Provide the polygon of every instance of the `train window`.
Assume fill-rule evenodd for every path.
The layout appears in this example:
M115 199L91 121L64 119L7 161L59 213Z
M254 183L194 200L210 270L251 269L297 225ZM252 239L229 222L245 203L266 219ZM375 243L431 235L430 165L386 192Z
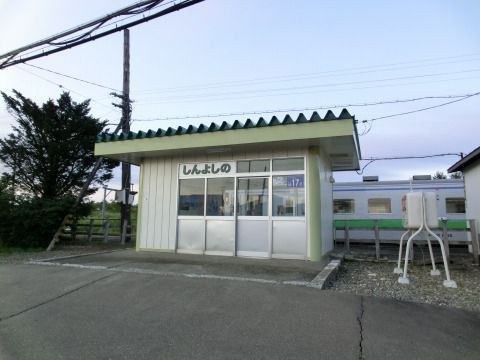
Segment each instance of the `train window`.
M463 198L446 198L446 212L451 214L454 213L465 213L465 199Z
M372 199L368 199L368 213L373 214L378 214L391 213L391 199L389 198L370 198Z
M353 214L354 212L354 199L334 199L333 202L333 210L334 214Z

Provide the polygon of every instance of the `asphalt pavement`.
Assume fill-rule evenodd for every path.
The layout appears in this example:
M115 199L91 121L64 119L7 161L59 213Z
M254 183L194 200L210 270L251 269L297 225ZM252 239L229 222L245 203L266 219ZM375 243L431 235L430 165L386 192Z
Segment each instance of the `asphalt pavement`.
M176 262L174 256L163 262L155 254L144 257L125 252L58 260L52 260L47 264L20 264L0 265L0 359L266 359L480 359L480 314L435 306L353 295L304 287L316 269L288 264L275 269L267 263L263 279L261 262L234 262L232 266L221 262L206 267L197 256L193 264L185 258Z

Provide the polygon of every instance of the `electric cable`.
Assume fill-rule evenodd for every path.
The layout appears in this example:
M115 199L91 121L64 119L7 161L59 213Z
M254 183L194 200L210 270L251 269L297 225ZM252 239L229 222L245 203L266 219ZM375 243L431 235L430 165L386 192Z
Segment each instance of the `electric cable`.
M174 116L144 119L134 119L131 121L142 122L174 120L196 119L203 118L212 118L234 116L240 116L253 115L277 113L311 111L341 108L362 107L412 102L425 100L440 99L465 98L467 96L473 94L465 94L463 95L428 96L413 98L390 100L385 100L372 102L356 103L321 105L298 108L269 109L265 110L259 110L236 112L231 112L211 114Z
M469 59L453 61L432 63L398 67L388 67L388 65L380 66L376 68L372 66L374 70L357 71L353 72L350 70L334 70L315 73L300 74L296 74L272 77L243 80L237 80L213 83L187 85L175 87L145 90L136 91L137 94L157 94L177 92L184 92L196 90L202 90L216 88L235 87L256 85L263 84L283 82L289 82L314 79L319 78L345 76L359 75L377 72L392 71L409 69L421 67L427 67L450 64L457 64L461 62L479 61L478 57L477 58Z
M384 157L377 157L363 158L359 160L364 161L369 161L360 169L362 170L356 171L357 174L362 175L365 168L375 161L394 160L418 159L422 159L438 157L453 156L457 156L462 157L462 153L461 152L459 153L444 153L428 155L406 156Z
M352 81L320 84L299 86L264 89L253 89L237 91L214 93L199 94L185 95L173 97L175 99L193 99L191 98L200 99L221 96L226 96L248 94L262 94L276 92L302 90L322 88L328 87L330 89L334 87L349 85L369 84L373 83L386 82L401 80L417 79L449 75L469 73L480 72L480 68L471 69L451 72L443 72L426 74L394 77L380 79L366 80ZM172 99L172 97L163 97L158 100L167 100ZM149 103L148 101L144 101L138 100L138 103Z
M54 85L60 88L60 89L64 89L80 96L87 100L90 100L95 103L102 106L112 110L111 106L104 104L93 99L90 99L86 96L61 84L48 79L40 75L36 74L21 67L16 68L31 75L41 79Z
M227 97L199 99L183 100L179 100L144 102L137 103L137 106L142 106L154 104L174 104L179 103L186 104L202 102L201 103L214 101L216 102L221 101L260 98L278 97L296 95L314 94L327 93L332 94L332 89L326 88L328 89L310 91L290 92L271 94L256 95L236 97ZM395 84L386 84L370 86L365 86L335 89L335 92L341 92L359 90L375 89L419 85L437 83L458 81L461 80L469 80L480 79L480 76L472 76L468 77L450 78L444 79L401 83Z
M440 104L432 106L414 110L400 113L392 114L366 120L361 120L362 123L375 121L388 118L405 115L424 111L432 109L441 107L458 102L468 99L472 97L480 95L480 92L475 92L477 93L469 94L464 96L459 99L454 100Z
M100 18L78 26L47 38L19 48L0 55L0 69L4 68L56 53L109 35L171 13L188 7L201 2L205 0L186 0L175 2L169 7L125 24L111 28L95 34L93 32L109 21L116 17L134 14L138 9L138 14L151 10L154 6L150 7L150 5L159 5L164 0L146 0L121 9ZM22 58L22 54L26 51L44 46L45 45L51 45L50 47L41 51ZM86 29L89 29L78 35L73 35ZM67 40L60 40L65 37ZM68 38L71 34L73 37Z
M24 65L39 69L47 72L51 73L71 79L85 83L99 87L117 92L122 92L117 89L103 85L90 81L82 79L69 75L65 74L52 70L44 68L39 66L26 63Z

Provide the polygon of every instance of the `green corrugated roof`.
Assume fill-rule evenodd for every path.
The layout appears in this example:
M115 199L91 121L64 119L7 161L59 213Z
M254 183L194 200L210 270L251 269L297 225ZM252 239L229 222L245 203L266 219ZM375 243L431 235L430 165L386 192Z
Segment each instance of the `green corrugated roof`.
M209 126L201 124L197 127L190 125L186 128L180 126L177 128L170 127L165 130L160 128L157 131L153 130L135 132L122 133L118 135L103 133L97 136L96 143L104 142L128 140L171 136L200 133L253 128L284 125L308 123L323 121L354 119L354 117L344 108L338 117L329 109L322 119L317 112L313 112L309 120L303 113L299 114L296 120L293 120L291 116L287 114L281 122L275 115L267 122L262 116L255 122L248 118L245 123L235 120L232 125L224 121L219 125L213 122Z

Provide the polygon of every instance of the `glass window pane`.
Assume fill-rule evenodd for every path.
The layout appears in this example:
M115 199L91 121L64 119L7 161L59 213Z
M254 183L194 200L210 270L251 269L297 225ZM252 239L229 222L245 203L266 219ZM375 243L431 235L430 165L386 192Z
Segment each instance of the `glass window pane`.
M391 200L388 198L371 198L373 199L368 199L368 213L380 214L383 213L391 213Z
M237 212L238 216L268 216L268 178L251 178L247 179L238 179L237 198Z
M270 170L270 160L246 160L244 161L238 161L237 164L237 172L241 173L250 172L269 172Z
M180 190L179 191L179 198L178 215L203 216L204 214L204 203L205 181L204 179L182 179L179 183Z
M273 196L273 216L305 216L305 202L304 179L304 175L293 175L291 176L275 176L272 178Z
M211 178L207 180L207 203L206 210L207 216L233 216L234 204L234 178Z
M274 159L273 162L273 171L287 171L304 170L304 159L302 158L288 158L284 159Z
M446 201L446 212L449 213L465 213L465 199L461 198L447 198Z
M354 200L352 199L334 199L333 202L333 210L334 214L353 214L354 212Z

